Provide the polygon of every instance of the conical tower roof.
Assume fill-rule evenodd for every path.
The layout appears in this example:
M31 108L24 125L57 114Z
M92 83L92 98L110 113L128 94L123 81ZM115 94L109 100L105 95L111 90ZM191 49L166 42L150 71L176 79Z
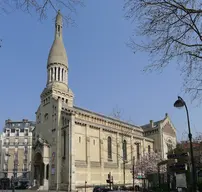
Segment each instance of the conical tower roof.
M55 38L49 53L47 64L48 65L55 63L59 63L68 66L68 62L66 50L64 46L62 32L62 16L60 12L61 11L58 11L55 22Z

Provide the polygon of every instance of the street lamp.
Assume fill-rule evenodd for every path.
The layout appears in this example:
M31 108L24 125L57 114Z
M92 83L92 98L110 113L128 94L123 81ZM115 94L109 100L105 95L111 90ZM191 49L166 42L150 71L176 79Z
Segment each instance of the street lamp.
M192 190L194 192L196 192L196 174L195 167L194 158L193 151L192 136L190 125L189 114L187 106L185 101L179 96L178 95L178 99L175 101L174 106L174 107L178 108L185 107L187 116L188 128L188 136L190 144L190 153L191 157L192 171L192 185L193 183Z

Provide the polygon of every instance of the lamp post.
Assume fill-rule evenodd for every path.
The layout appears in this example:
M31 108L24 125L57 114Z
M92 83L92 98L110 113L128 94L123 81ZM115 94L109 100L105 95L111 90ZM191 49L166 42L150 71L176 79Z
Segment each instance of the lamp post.
M189 114L187 106L185 101L179 96L178 95L178 99L175 101L174 106L174 107L178 108L185 107L186 111L188 126L188 136L190 144L190 153L191 157L192 171L192 191L195 192L196 192L196 173L194 159L193 151L192 136L190 125Z

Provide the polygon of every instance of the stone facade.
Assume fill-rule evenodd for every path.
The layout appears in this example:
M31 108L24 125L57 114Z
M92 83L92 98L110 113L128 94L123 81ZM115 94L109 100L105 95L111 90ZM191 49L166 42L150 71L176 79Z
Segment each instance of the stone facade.
M1 144L1 178L6 177L10 178L13 176L16 182L21 181L30 183L31 160L32 146L32 132L35 126L35 123L31 121L24 119L21 121L13 121L9 119L5 121L5 126L2 133L1 138L2 143Z
M55 25L55 39L49 54L47 66L47 84L41 95L41 102L36 113L36 128L33 133L33 142L32 165L33 172L32 177L32 182L44 190L65 190L72 191L77 190L82 191L86 186L91 188L95 185L101 185L106 184L106 180L109 172L113 175L114 184L123 184L124 180L126 184L132 184L132 176L130 170L132 167L132 159L138 160L143 153L147 153L148 147L152 150L160 150L159 145L165 145L161 140L165 137L161 127L158 131L157 136L153 138L147 131L141 127L124 122L74 106L74 94L68 86L68 61L62 39L62 15L58 12ZM125 169L125 179L122 177ZM162 139L159 139L159 134Z
M154 140L154 149L156 152L160 152L161 154L162 159L167 159L167 154L170 149L174 149L175 148L177 143L176 130L169 117L167 113L166 112L164 119L163 119L159 121L153 122L153 120L150 120L150 123L146 125L140 126L143 128L144 132L144 136L150 138Z

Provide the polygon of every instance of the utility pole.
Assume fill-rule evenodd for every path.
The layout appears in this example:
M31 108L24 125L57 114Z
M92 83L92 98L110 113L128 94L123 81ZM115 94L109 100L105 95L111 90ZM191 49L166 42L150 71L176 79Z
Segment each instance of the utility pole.
M134 172L135 166L135 156L133 156L133 167L132 165L133 169L132 171L133 181L133 191L135 191L135 170Z

